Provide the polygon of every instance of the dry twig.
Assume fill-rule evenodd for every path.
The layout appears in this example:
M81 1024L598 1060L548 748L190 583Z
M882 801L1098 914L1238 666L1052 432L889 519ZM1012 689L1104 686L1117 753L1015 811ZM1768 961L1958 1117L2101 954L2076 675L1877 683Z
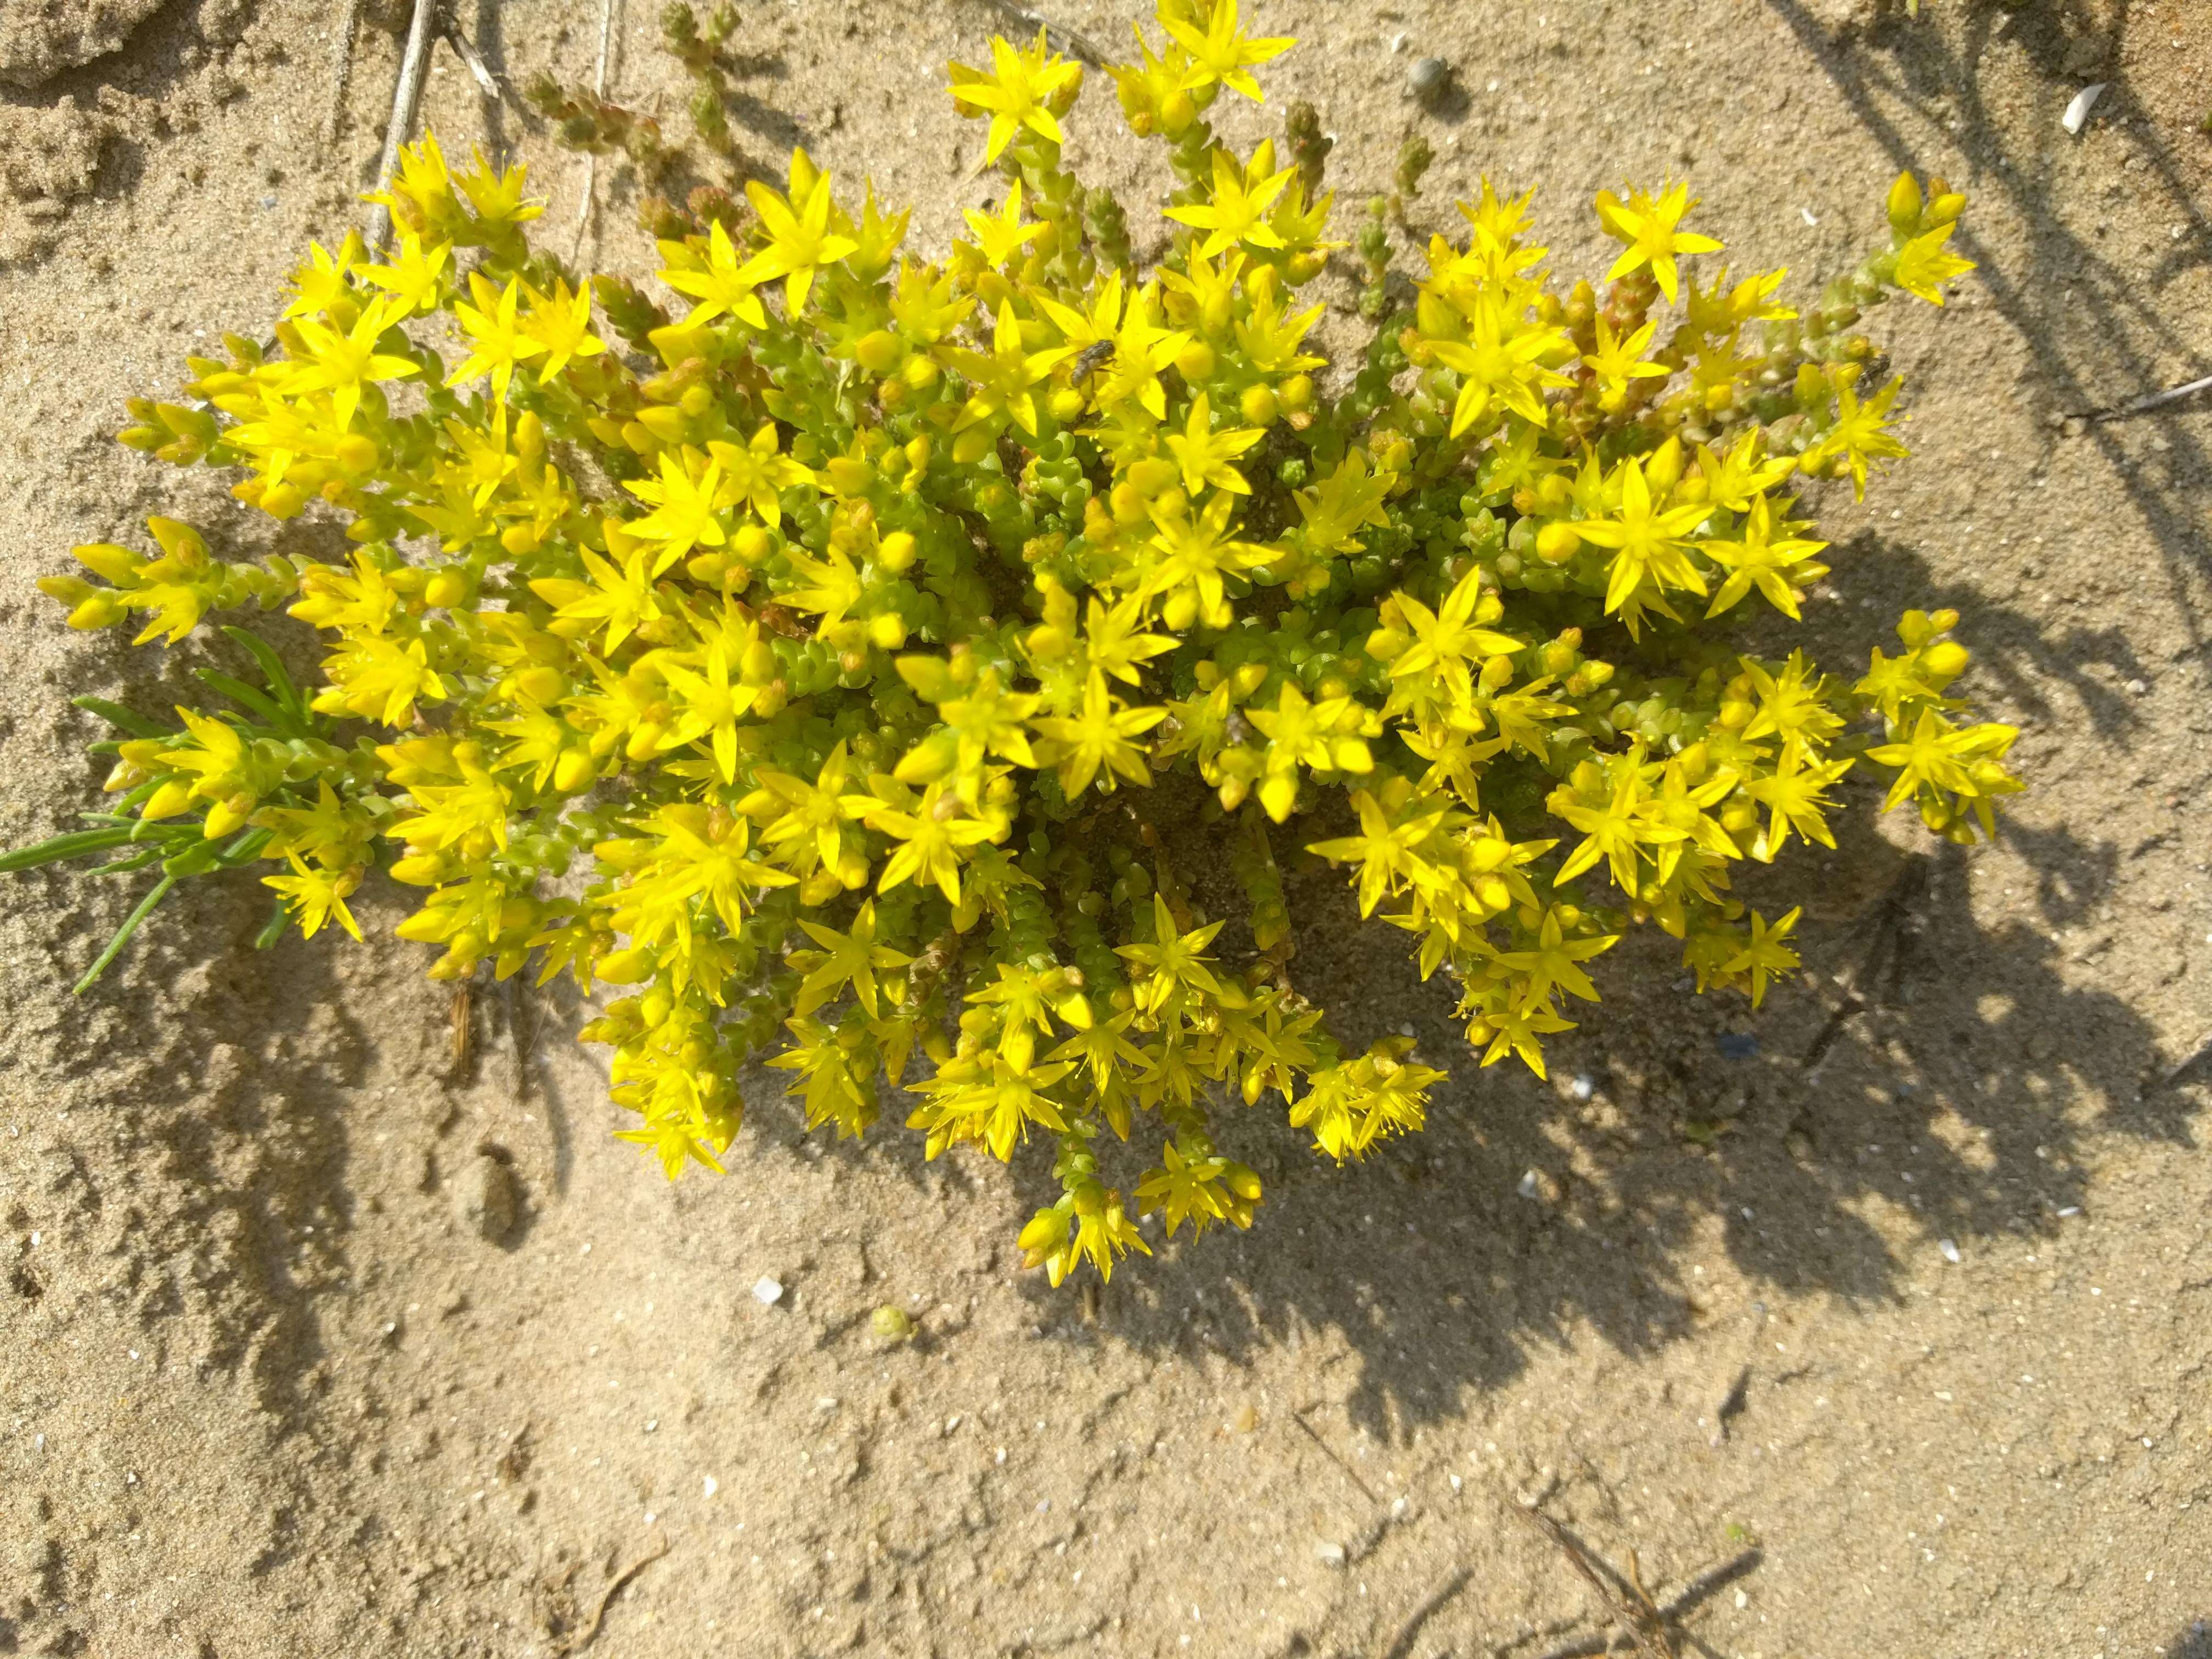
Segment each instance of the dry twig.
M604 100L607 89L609 57L620 0L602 0L598 58L594 79L594 96ZM595 205L596 171L596 152L587 153L582 194L574 229L570 261L572 266L580 258L585 235Z
M1053 50L1077 58L1094 68L1105 68L1106 60L1099 50L1086 36L1072 27L1063 25L1017 0L988 0L993 8L1009 19L1032 29L1042 28L1048 46Z
M1537 1509L1514 1506L1565 1555L1576 1571L1598 1595L1613 1620L1632 1638L1638 1651L1648 1659L1678 1659L1664 1616L1643 1588L1636 1553L1630 1553L1630 1574L1625 1583L1608 1567L1601 1573L1588 1551L1559 1522Z
M410 138L420 104L423 79L433 40L440 0L416 0L394 93L392 113L376 176L377 188L386 187L397 165L399 150ZM391 234L390 208L379 202L372 212L367 241L370 252L380 250Z
M2192 381L2138 398L2130 403L2096 414L2093 418L2108 421L2148 412L2180 401L2194 394L2212 389L2212 376L2206 376Z
M573 1638L565 1642L556 1651L564 1656L580 1652L597 1638L605 1613L613 1599L647 1566L668 1554L672 1547L665 1534L655 1548L638 1558L613 1577L604 1589L588 1620Z
M1407 1659L1422 1629L1438 1611L1471 1582L1474 1570L1462 1567L1453 1573L1408 1616L1383 1654L1383 1659Z
M2167 1069L2160 1082L2160 1087L2172 1088L2180 1083L2189 1073L2212 1054L2212 1031L2209 1033L2180 1060Z
M466 1072L471 1056L474 1020L473 981L464 980L455 985L449 1006L449 1052L453 1068L457 1072Z
M501 101L503 95L501 86L456 20L449 13L444 19L443 36L473 77L486 100L494 103Z
M1379 1504L1382 1501L1379 1496L1358 1474L1345 1459L1332 1448L1305 1419L1301 1411L1294 1410L1289 1415L1333 1463L1373 1503Z

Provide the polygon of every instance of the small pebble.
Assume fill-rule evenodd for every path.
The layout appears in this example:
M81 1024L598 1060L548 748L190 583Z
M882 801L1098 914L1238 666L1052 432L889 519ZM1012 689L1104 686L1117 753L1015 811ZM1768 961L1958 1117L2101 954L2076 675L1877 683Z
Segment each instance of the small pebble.
M2126 682L2124 689L2130 695L2137 696L2146 696L2149 689L2148 683L2138 677Z
M1938 1240L1939 1251L1948 1261L1955 1264L1962 1261L1961 1253L1954 1242L1948 1237Z
M718 1490L719 1483L715 1477L709 1475L702 1477L702 1498L712 1498Z
M1535 1200L1540 1197L1540 1179L1538 1172L1533 1168L1526 1172L1518 1185L1517 1191L1524 1199Z
M1408 37L1405 32L1401 31L1395 35L1389 43L1389 51L1395 55L1402 52L1407 43Z
M1343 1546L1335 1542L1324 1540L1317 1544L1315 1552L1317 1559L1325 1565L1340 1570L1346 1565L1347 1554Z
M763 1276L752 1286L752 1296L764 1306L775 1306L784 1296L784 1285L773 1276Z
M1717 1047L1724 1058L1733 1060L1747 1060L1758 1057L1761 1051L1760 1040L1755 1034L1725 1032L1717 1037Z
M1441 95L1449 82L1452 69L1447 60L1434 57L1423 57L1413 64L1408 73L1407 88L1411 95L1425 105Z
M1577 1103L1587 1103L1594 1095L1594 1080L1587 1074L1578 1074L1572 1079L1568 1086L1568 1093Z
M1241 1405L1232 1418L1231 1425L1234 1431L1243 1435L1255 1431L1259 1422L1259 1415L1256 1410L1249 1401Z

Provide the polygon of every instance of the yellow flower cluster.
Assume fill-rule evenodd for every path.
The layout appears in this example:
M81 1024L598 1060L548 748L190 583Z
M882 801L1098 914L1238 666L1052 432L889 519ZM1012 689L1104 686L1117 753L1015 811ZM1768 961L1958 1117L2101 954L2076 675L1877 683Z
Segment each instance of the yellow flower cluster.
M1534 1068L1626 927L1651 921L1680 940L1700 984L1763 992L1796 964L1790 930L1730 896L1730 868L1829 835L1834 788L1862 764L1954 839L1989 829L2010 729L1959 722L1952 614L1914 612L1856 682L1738 649L1723 630L1757 606L1791 621L1826 568L1791 489L1903 455L1857 313L1894 287L1939 302L1961 198L1901 179L1889 202L1893 243L1801 315L1778 301L1783 272L1691 274L1720 244L1685 229L1686 187L1598 197L1599 222L1624 248L1599 289L1552 289L1525 197L1480 189L1461 239L1432 238L1417 298L1322 390L1310 284L1328 264L1328 201L1266 141L1242 155L1213 136L1206 112L1291 44L1244 34L1234 0L1159 0L1163 37L1113 76L1130 128L1167 144L1178 179L1157 265L1136 267L1118 209L1067 171L1060 146L1084 76L1037 40L951 75L1004 185L941 262L904 250L905 216L846 203L808 155L659 245L670 310L622 281L581 282L523 234L538 211L519 171L454 170L426 139L385 192L397 245L313 251L268 349L234 338L173 403L137 404L125 441L173 461L233 469L237 497L278 520L312 510L346 526L348 562L220 560L185 526L152 520L161 556L82 548L94 576L48 579L77 627L144 618L141 639L181 640L207 613L282 603L324 641L318 684L297 693L260 647L269 692L219 676L234 711L128 729L99 847L185 814L229 861L276 860L268 884L303 929L356 926L345 900L375 870L424 891L400 933L440 949L434 977L524 969L618 988L586 1036L613 1046L613 1097L669 1173L718 1162L739 1127L747 1061L788 1069L810 1123L858 1135L902 1085L931 1158L965 1142L1006 1160L1033 1139L1052 1146L1063 1195L1022 1231L1024 1256L1053 1278L1147 1247L1139 1223L1249 1225L1261 1183L1215 1144L1225 1119L1271 1097L1335 1159L1420 1127L1431 1070L1399 1038L1348 1053L1297 989L1282 860L1311 854L1347 866L1362 908L1411 933L1423 974L1445 973L1485 1065L1512 1054ZM1121 1142L1139 1149L1126 1191L1106 1179Z

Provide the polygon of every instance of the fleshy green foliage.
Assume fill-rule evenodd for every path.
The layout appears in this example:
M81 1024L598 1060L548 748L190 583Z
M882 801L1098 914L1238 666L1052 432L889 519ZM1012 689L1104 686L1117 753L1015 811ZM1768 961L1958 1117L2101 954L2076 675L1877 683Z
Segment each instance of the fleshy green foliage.
M1776 638L1827 568L1790 491L1798 477L1867 479L1893 456L1895 380L1869 391L1858 309L1900 288L1939 303L1961 198L1900 178L1888 204L1893 242L1801 316L1780 302L1781 271L1696 281L1682 267L1719 245L1682 228L1686 189L1598 197L1601 225L1625 249L1597 289L1549 289L1524 196L1463 203L1465 240L1431 240L1427 276L1325 395L1305 288L1329 260L1317 123L1294 118L1297 162L1224 148L1206 112L1291 43L1240 34L1233 0L1160 0L1165 40L1113 76L1129 126L1164 146L1177 178L1158 267L1135 270L1122 210L1061 161L1080 67L997 41L989 68L951 68L957 108L983 120L1003 189L941 263L902 252L904 216L845 205L802 151L787 185L668 211L660 302L619 278L580 282L524 239L537 211L518 173L453 173L428 140L388 190L397 248L313 252L268 349L234 338L173 404L133 404L132 447L240 474L234 495L279 520L311 510L346 526L349 562L221 561L183 526L154 521L163 555L80 549L93 576L47 579L80 628L133 620L173 644L209 613L282 602L325 643L310 692L216 683L238 706L158 734L118 709L117 814L50 856L145 843L185 873L201 843L277 865L268 883L311 933L375 869L423 893L400 933L440 949L434 978L535 970L618 988L586 1037L612 1046L613 1098L669 1173L718 1162L738 1129L745 1061L785 1068L811 1124L860 1134L901 1084L927 1149L1049 1147L1064 1195L1023 1230L1024 1256L1053 1277L1147 1246L1137 1222L1249 1224L1261 1186L1218 1143L1237 1113L1270 1101L1338 1160L1419 1126L1434 1071L1398 1038L1347 1052L1295 986L1285 862L1326 859L1455 990L1476 1055L1543 1067L1543 1040L1597 994L1589 967L1632 925L1665 929L1702 986L1760 995L1796 965L1790 928L1731 896L1733 869L1829 836L1829 789L1863 766L1954 840L1989 830L2011 730L1959 722L1952 615L1913 612L1856 680L1745 647L1737 624ZM1149 1167L1125 1195L1100 1174L1115 1139Z
M542 71L524 86L524 101L552 125L554 139L566 148L598 155L618 153L633 163L647 184L665 185L686 161L682 146L669 143L657 118L622 106L586 88L565 86ZM726 3L717 7L702 23L691 6L672 0L661 13L662 46L688 72L694 84L687 104L694 131L703 147L730 162L740 158L727 113L732 40L739 23L735 8ZM648 194L640 213L647 228L657 235L682 234L657 223L659 216L675 211L659 194Z

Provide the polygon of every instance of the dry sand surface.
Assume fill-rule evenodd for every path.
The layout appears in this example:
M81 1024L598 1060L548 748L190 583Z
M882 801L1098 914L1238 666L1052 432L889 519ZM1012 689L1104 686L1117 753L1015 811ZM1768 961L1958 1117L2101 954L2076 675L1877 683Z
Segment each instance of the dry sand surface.
M1548 1085L1467 1059L1448 1008L1328 884L1309 894L1300 983L1360 1038L1401 1024L1454 1073L1429 1132L1342 1171L1255 1127L1269 1198L1252 1235L1181 1243L1091 1298L1020 1275L1010 1245L1035 1176L920 1151L896 1129L857 1150L805 1139L764 1079L731 1176L670 1187L623 1146L564 1003L484 990L468 1065L449 1062L448 1001L376 898L368 946L247 948L261 906L234 889L174 904L92 995L65 994L131 896L50 870L0 888L0 1653L217 1656L1007 1654L1514 1656L1598 1652L1605 1607L1516 1503L1528 1497L1677 1611L1686 1654L2206 1657L2212 1653L2212 1060L2175 1072L2212 1029L2212 693L2206 655L2212 398L2109 423L2075 416L2212 371L2212 17L2201 0L1926 0L1917 22L1849 0L1257 0L1256 22L1306 42L1267 76L1339 134L1331 180L1356 205L1417 129L1440 153L1414 222L1443 229L1478 173L1539 185L1541 225L1570 270L1598 258L1593 190L1683 175L1740 259L1832 273L1879 234L1883 189L1900 165L1948 174L1974 198L1962 246L1983 264L1949 307L1877 313L1908 380L1916 456L1869 496L1821 499L1837 569L1808 614L1826 659L1861 658L1905 605L1959 605L1984 706L2020 726L2027 793L1994 848L1935 856L1861 790L1841 852L1796 862L1809 974L1762 1011L1688 997L1664 952L1622 949ZM96 689L157 708L185 694L185 658L68 634L31 584L82 540L138 538L149 511L191 517L230 547L324 544L112 444L125 395L173 387L195 343L264 329L299 252L359 221L398 60L392 0L368 4L343 76L343 5L295 0L0 1L0 845L65 825L97 787L68 693ZM751 0L739 131L763 168L802 139L846 181L914 202L926 246L992 190L939 82L994 26L984 0ZM426 113L453 149L479 140L529 160L556 235L574 235L585 169L532 118L485 102L441 46ZM589 78L599 9L580 0L467 0L461 20L495 68ZM1097 77L1074 124L1077 164L1142 202L1159 184ZM626 0L610 67L615 94L684 122L647 0ZM587 258L644 274L631 178L604 165ZM1056 0L1064 20L1119 48L1129 0ZM1433 52L1456 73L1433 113L1402 95L1409 63ZM916 1340L886 1347L869 1316L886 1303L912 1312ZM2089 81L2110 82L2078 138L2059 117ZM1799 1062L1835 1012L1854 1008L1817 1072Z

